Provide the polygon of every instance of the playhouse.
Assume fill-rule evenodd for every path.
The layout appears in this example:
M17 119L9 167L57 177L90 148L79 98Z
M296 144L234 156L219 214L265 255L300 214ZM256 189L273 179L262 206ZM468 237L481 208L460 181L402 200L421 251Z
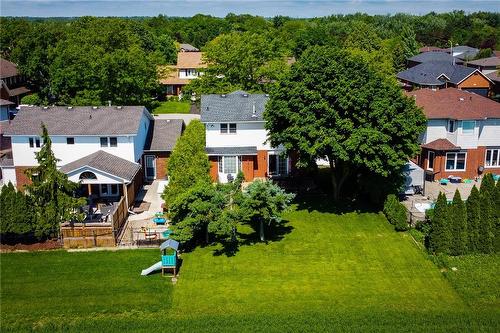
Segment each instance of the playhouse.
M141 275L145 276L157 270L161 269L163 276L165 271L171 269L172 269L175 278L177 271L177 258L178 252L179 242L172 239L168 239L160 245L161 257L161 261L158 262L146 269L142 270Z

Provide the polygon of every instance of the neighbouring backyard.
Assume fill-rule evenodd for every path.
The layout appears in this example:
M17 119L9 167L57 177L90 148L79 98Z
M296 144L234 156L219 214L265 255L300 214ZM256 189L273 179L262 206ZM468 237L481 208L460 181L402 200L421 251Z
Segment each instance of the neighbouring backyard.
M469 256L458 258L446 258L436 265L416 245L408 233L395 233L382 214L366 213L333 214L304 208L286 214L287 224L269 243L252 244L253 237L243 238L243 243L236 255L227 257L218 247L204 247L182 255L182 264L177 283L173 285L170 278L162 278L159 273L143 278L139 272L159 260L159 250L132 250L70 253L62 251L1 254L1 332L24 331L147 332L155 331L204 332L235 331L241 332L330 331L381 331L403 332L486 331L500 331L500 255Z
M152 113L155 114L159 114L178 113L185 114L190 113L191 104L189 102L173 101L164 101L166 102L161 102L160 106L156 107L153 111Z

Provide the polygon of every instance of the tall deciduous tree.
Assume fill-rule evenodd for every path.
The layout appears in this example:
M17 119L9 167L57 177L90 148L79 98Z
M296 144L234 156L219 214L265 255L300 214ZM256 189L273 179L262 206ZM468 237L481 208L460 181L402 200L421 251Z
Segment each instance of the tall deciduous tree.
M281 215L289 206L291 201L294 197L294 194L287 193L277 185L269 181L260 181L258 180L253 182L245 189L242 206L248 211L249 217L254 227L258 226L260 240L265 241L264 225L270 226L277 226L283 223Z
M170 157L168 165L168 174L170 181L163 194L163 198L168 205L172 204L180 194L187 191L191 187L201 183L211 183L209 175L210 165L205 150L205 126L198 120L192 120L186 128L182 136L178 140Z
M82 206L85 202L85 198L75 198L74 194L78 187L78 184L69 181L66 175L58 170L57 165L57 160L52 150L52 142L45 125L41 125L42 132L41 137L43 144L39 152L35 153L38 166L31 168L26 171L27 176L32 180L32 184L27 185L26 189L31 199L30 201L33 211L33 217L35 221L35 235L40 237L45 236L49 236L57 234L59 230L60 223L79 219L78 208Z
M448 254L450 251L452 237L449 224L449 208L447 202L446 196L440 192L434 208L434 213L433 217L431 221L431 230L429 240L429 246L431 250L435 253L443 253Z
M480 228L481 218L480 214L481 210L481 201L479 191L474 185L468 198L466 203L467 213L467 223L468 229L469 243L468 248L469 252L478 252L480 248Z
M467 227L467 219L466 208L464 203L461 198L460 193L457 188L455 192L451 206L449 208L449 219L451 228L452 238L450 250L450 255L462 255L467 253L468 238Z
M327 158L330 164L334 200L338 200L343 186L348 176L362 169L386 177L399 174L407 161L419 152L418 136L425 128L425 118L421 110L417 108L413 100L404 96L397 84L371 69L366 61L343 51L327 47L312 47L305 52L300 59L282 79L271 92L271 97L266 107L265 118L270 141L273 146L283 145L288 152L296 151L298 155L298 166L305 166L318 158Z

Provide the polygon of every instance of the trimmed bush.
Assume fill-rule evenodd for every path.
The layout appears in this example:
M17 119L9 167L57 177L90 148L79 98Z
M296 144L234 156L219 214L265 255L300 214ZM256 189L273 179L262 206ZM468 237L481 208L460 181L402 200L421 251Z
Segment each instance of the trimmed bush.
M398 201L397 197L393 194L389 194L385 202L383 211L385 215L388 220L394 227L396 231L404 231L408 230L407 214L406 207Z
M437 254L442 253L447 254L450 252L451 242L451 233L449 225L449 208L447 202L446 196L442 193L440 193L437 200L434 210L434 214L433 218L431 222L432 229L430 233L429 242L430 250Z

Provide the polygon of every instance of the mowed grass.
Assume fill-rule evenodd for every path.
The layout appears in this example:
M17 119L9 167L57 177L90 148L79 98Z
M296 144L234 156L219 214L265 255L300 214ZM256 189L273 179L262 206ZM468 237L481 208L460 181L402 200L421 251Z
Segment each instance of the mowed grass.
M218 247L204 247L182 255L182 267L176 284L158 274L141 278L140 271L159 260L159 252L155 250L74 253L56 252L2 254L1 306L2 331L82 331L89 332L148 331L211 332L366 331L402 332L486 331L497 332L500 328L500 312L498 306L498 257L491 256L489 263L482 263L489 269L484 274L492 279L487 282L467 282L468 286L460 287L464 281L483 277L473 262L465 264L457 272L464 272L463 276L447 277L416 247L409 235L394 232L381 214L353 213L339 215L302 210L287 214L287 229L280 240L242 245L235 256L217 255Z
M186 114L190 112L190 109L191 105L189 102L173 101L166 101L160 103L162 104L153 110L153 114L158 114L179 113Z

